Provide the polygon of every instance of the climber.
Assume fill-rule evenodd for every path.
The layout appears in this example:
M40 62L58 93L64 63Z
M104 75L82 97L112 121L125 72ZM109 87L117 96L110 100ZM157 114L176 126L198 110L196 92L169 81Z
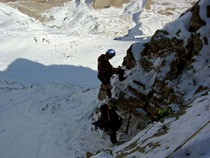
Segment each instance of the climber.
M124 70L119 67L118 68L114 68L110 63L109 60L113 58L114 57L116 53L114 49L108 49L106 52L106 54L103 54L98 57L98 77L99 79L102 83L103 88L106 90L108 98L110 98L112 97L111 90L112 88L110 83L110 79L113 75L114 74L118 74L118 77L120 81L126 80L125 79L124 74Z
M115 106L116 102L116 100L112 98L113 99L108 99L110 100L106 103L100 106L100 110L101 114L99 119L95 122L92 124L96 126L95 127L100 129L104 131L110 136L110 140L112 143L113 144L118 144L118 142L116 136L117 131L118 131L122 124L123 119L120 117L116 111L117 111L117 107Z

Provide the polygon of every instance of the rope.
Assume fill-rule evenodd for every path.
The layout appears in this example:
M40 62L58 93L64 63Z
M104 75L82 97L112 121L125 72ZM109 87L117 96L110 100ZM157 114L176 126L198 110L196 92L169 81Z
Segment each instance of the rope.
M200 128L188 138L180 145L170 154L165 158L169 158L183 146L188 142L194 137L204 128L210 123L210 120L207 122Z
M128 120L125 132L128 133L128 129L130 124L131 116L131 109L130 107L130 111Z
M207 35L210 35L210 32L209 32L207 33L206 33L202 35L199 36L202 37L203 37Z
M209 65L210 65L210 63L209 63L205 65L196 70L195 72L189 75L186 76L188 77L183 78L183 79L178 81L177 84L179 84L186 79L192 76L201 70Z

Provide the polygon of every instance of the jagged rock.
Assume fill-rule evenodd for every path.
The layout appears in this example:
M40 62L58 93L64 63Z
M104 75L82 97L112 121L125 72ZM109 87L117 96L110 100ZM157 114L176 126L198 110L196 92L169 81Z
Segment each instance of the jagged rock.
M189 27L189 31L192 32L196 32L201 27L206 25L206 22L203 20L201 18L199 13L200 7L197 2L197 6L196 4L191 10L192 14L192 16L190 20Z
M166 78L169 80L175 79L176 78L181 74L183 70L186 66L186 61L184 59L177 57L176 57L170 65L170 71L167 73Z
M163 39L163 37L164 39L166 35L170 35L169 34L167 31L163 30L157 30L153 36L152 35L151 42L154 41L158 41Z
M185 42L181 39L176 39L178 38L174 37L172 39L171 38L172 46L176 48L177 47L183 47L184 43Z
M151 61L150 62L146 56L144 58L143 56L140 60L141 65L144 70L144 71L148 71L152 69L153 67L153 65Z
M132 50L132 46L134 45L131 45L127 51L126 56L124 58L122 65L126 66L127 69L129 69L133 68L136 64L136 62L133 55Z
M175 79L182 74L183 70L192 62L192 58L202 49L203 45L202 41L199 34L193 33L188 40L187 45L185 45L184 39L179 39L175 37L169 38L169 33L163 30L157 30L155 34L152 37L150 42L144 44L144 48L141 53L140 64L142 66L143 70L147 72L153 69L158 73L161 72L161 66L167 66L167 64L170 64L170 68L166 73L165 71L165 76L162 76L162 80L155 80L152 87L153 95L149 97L149 94L145 94L129 85L127 89L138 98L139 104L135 107L139 107L145 110L152 119L155 116L158 108L161 108L162 105L166 106L172 103L176 103L182 106L183 102L180 95L174 92L173 88L166 84L167 80L171 80ZM124 60L125 65L133 65L127 67L131 68L136 65L129 61L134 61L133 56L129 56L129 54L132 54L131 46L128 51L127 55ZM158 71L153 65L153 59L157 59L155 58L159 57L163 59L163 64L159 66ZM166 58L170 53L174 53L174 57L172 61L166 64ZM132 81L143 89L146 87L142 85L140 81ZM179 29L178 34L182 32ZM126 64L131 63L133 64Z
M175 37L171 39L168 37L169 33L163 30L157 30L155 34L152 37L150 42L145 44L144 43L144 48L141 54L140 64L143 68L145 71L149 71L154 68L152 62L151 58L155 58L159 57L164 58L164 57L175 49L175 51L180 52L181 50L181 55L185 49L183 49L183 40L180 40L176 38Z
M162 30L157 30L153 36L152 35L151 42L151 46L154 47L158 47L156 48L157 50L154 50L153 49L152 47L152 50L152 51L157 51L158 50L161 49L165 49L166 46L170 46L170 39L166 36L170 34L166 31Z
M189 38L186 46L184 46L184 44L183 40L179 40L175 38L172 39L172 41L176 55L174 59L171 63L170 66L170 70L166 75L166 79L170 80L173 79L174 79L179 76L182 72L191 62L193 57L199 53L203 46L202 40L200 38L200 34L191 34L190 38Z
M147 45L145 45L145 50L143 50L143 52L147 52L147 55L149 55L149 51L151 56L152 56L152 54L156 56L157 56L157 52L160 50L165 49L169 47L170 47L171 43L169 38L166 36L170 34L166 31L162 30L157 30L154 35L153 35L149 44Z

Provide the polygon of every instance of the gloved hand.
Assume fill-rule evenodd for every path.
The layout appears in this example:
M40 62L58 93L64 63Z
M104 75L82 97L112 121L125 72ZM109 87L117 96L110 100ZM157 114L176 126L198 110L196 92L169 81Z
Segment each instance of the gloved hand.
M116 68L112 68L112 70L113 74L119 74L120 68L120 67Z
M118 75L119 73L118 77L120 81L122 81L126 79L126 77L124 77L124 70L122 69L120 69Z

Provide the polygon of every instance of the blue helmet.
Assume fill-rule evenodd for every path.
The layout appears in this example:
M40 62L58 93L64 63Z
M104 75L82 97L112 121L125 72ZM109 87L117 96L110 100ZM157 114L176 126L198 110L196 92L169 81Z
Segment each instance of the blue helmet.
M108 49L106 52L107 55L111 57L114 57L116 53L114 49Z

